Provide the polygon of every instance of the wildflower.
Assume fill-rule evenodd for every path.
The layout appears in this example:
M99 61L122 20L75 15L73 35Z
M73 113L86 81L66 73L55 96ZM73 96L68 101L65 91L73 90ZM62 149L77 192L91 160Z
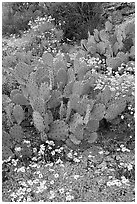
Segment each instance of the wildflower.
M21 147L15 147L15 151L17 152L21 151Z
M51 185L54 184L54 180L51 180L50 183Z
M31 192L31 188L28 188L27 191L28 193Z
M70 152L66 155L70 158L72 158L73 157L71 152Z
M30 144L30 141L28 140L24 140L23 143Z
M32 201L30 196L28 196L26 202L31 202Z
M80 161L79 159L75 158L72 160L77 163L81 162Z
M28 187L26 186L28 186L24 181L22 182L23 181L19 182L20 184L20 185Z
M63 188L59 189L60 194L63 194L65 190L66 189Z
M12 192L10 195L11 197L16 198L18 196L14 193L16 192Z
M20 172L25 172L25 167L22 167L18 169L17 172L22 171Z
M126 184L130 181L124 177L126 176L121 176L122 181L120 181L124 184Z
M33 156L32 161L37 161L37 159L38 158L34 157Z
M12 163L14 167L15 166L17 165L17 161L19 160L12 159Z
M70 201L75 198L73 197L75 196L69 195L67 195L66 197L66 201Z
M54 156L55 155L55 151L53 151L50 153Z
M49 198L50 199L56 198L55 197L55 192L51 190L50 189L50 194L51 194Z
M121 115L121 119L124 119L124 117L125 116Z
M77 179L81 176L77 175L74 175L74 179L78 180Z
M33 179L33 183L37 184L38 182L39 184L39 179L35 179L34 181Z
M43 178L43 176L40 172L39 177L39 178Z
M54 163L58 164L62 164L63 162L60 158Z
M26 182L30 185L33 185L33 182L30 180L29 180Z
M36 153L37 152L37 148L33 148L33 153Z
M54 174L54 177L57 178L59 177L59 174L55 173L57 174Z
M133 166L130 164L129 163L127 167L129 171L133 169Z

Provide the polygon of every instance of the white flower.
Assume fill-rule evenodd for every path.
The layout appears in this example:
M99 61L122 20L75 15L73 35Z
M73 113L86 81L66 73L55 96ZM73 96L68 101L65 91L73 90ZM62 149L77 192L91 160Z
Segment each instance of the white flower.
M129 171L134 168L133 167L131 164L130 164L129 163L127 167Z
M50 153L54 156L55 155L55 151L53 151Z
M66 201L70 201L75 198L73 197L75 196L69 195L67 195L66 197Z
M33 152L36 153L37 152L37 148L33 148Z
M70 158L72 158L73 157L71 152L70 152L66 155Z
M21 147L15 147L15 150L16 152L21 151Z
M128 183L130 181L124 177L126 176L121 176L122 181L120 181L124 184Z
M65 190L66 189L63 188L59 189L60 194L63 194Z
M28 187L27 192L31 192L31 188L29 188Z
M32 201L30 196L28 196L26 201L29 202L31 202Z
M77 163L81 162L80 161L79 159L75 158L72 160Z
M50 199L56 198L55 197L55 192L51 190L50 189L50 194L51 194L49 198Z
M18 169L17 172L22 171L20 172L25 172L25 167L22 167Z
M31 187L33 184L32 180L28 180L27 182Z
M51 180L50 183L51 185L54 184L54 180Z
M54 177L57 178L59 177L59 174L55 173L57 174L54 174Z
M74 175L74 179L78 180L77 179L81 176L77 175Z
M33 179L33 183L37 184L38 182L39 184L39 179L35 179L34 181Z
M11 197L16 198L18 196L14 193L16 192L12 192L10 195Z

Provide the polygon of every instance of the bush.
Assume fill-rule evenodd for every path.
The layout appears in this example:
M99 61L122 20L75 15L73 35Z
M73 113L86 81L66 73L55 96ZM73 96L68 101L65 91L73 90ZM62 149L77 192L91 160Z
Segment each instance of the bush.
M2 16L2 23L3 23L2 27L2 31L3 35L8 35L13 34L20 35L22 30L23 31L27 30L31 27L28 24L30 20L33 20L39 16L41 17L45 15L43 6L41 6L38 2L34 3L36 2L4 2L2 5L2 11L3 9Z
M64 38L66 42L67 39L72 40L79 41L80 39L84 39L88 37L88 32L89 30L91 34L95 28L100 28L103 22L103 18L101 15L103 11L102 4L103 3L83 2L75 2L71 3L67 2L58 2L56 3L46 3L47 10L46 11L47 15L49 15L53 18L55 19L55 24L59 26L60 26L64 33Z

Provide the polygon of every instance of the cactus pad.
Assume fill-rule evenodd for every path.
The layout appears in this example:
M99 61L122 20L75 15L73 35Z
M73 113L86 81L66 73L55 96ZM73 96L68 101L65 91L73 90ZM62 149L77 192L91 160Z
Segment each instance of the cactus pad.
M44 120L40 113L36 111L34 111L33 114L33 121L36 128L37 128L39 132L43 132L45 128Z
M90 132L94 132L98 130L99 126L99 121L95 119L90 119L92 120L89 120L86 126L86 129Z
M8 160L10 156L11 157L14 156L14 155L10 148L6 146L2 145L2 160L5 161L3 160Z
M10 129L10 133L9 131L11 137L13 137L11 138L17 142L21 142L23 138L24 134L22 127L19 125L15 125Z
M25 117L24 112L21 106L19 105L15 105L13 109L13 113L12 113L15 119L18 124L19 125L24 119L24 115Z
M18 94L14 95L12 100L15 104L22 105L29 105L29 103L27 99L25 98L23 94L17 93Z
M95 104L91 112L90 119L94 119L93 120L95 119L99 121L103 119L105 112L106 109L104 104L98 103L99 104Z
M125 98L121 98L117 100L116 99L115 103L109 105L107 110L106 111L104 118L106 118L109 122L109 120L113 120L114 119L125 110L126 106L126 102Z
M60 105L61 101L60 103L61 100L61 97L62 95L60 91L58 90L53 90L51 94L51 96L48 102L48 107L51 108L55 108Z
M2 145L6 146L10 148L12 148L13 145L11 136L6 132L4 131L2 131Z
M78 145L82 142L76 138L74 134L70 134L69 137L69 139L76 145Z
M64 140L62 141L66 140L66 139L68 136L68 125L62 120L57 120L55 121L51 124L50 131L48 134L48 137L54 140Z
M91 133L90 137L88 139L88 143L93 143L97 140L98 136L99 135L95 132Z
M33 109L34 110L40 113L41 114L45 113L45 103L43 99L39 97L38 97L33 100L30 99L30 103Z

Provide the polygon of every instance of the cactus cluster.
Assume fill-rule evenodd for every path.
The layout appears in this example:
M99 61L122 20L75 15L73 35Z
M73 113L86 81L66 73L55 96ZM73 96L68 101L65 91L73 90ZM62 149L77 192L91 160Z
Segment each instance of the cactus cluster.
M135 20L127 21L119 25L114 27L110 20L110 18L105 24L105 29L103 29L99 31L96 29L94 30L94 34L92 35L89 34L88 40L82 40L81 43L81 47L93 56L100 56L104 55L106 58L106 62L107 66L112 68L113 70L117 70L118 66L119 68L122 63L127 63L131 57L133 60L135 57ZM75 62L75 67L79 68L79 63L77 59ZM127 40L128 42L128 48L130 47L130 49L126 48ZM131 42L127 39L131 38Z
M24 107L28 107L31 106L33 111L32 116L33 124L40 134L42 140L46 140L49 138L55 140L62 140L69 146L78 147L84 141L91 143L95 142L98 136L97 132L99 128L99 122L104 118L109 121L110 121L117 117L126 107L126 98L121 98L114 102L113 93L108 85L104 86L103 90L95 91L98 83L98 77L96 73L92 72L92 67L87 64L83 59L83 55L79 52L75 57L73 67L67 67L65 56L63 54L59 54L54 58L50 53L44 53L42 57L42 61L39 66L33 67L33 69L23 64L17 66L14 73L16 79L20 85L20 89L15 89L11 91L9 104L5 108L10 119L11 125L10 133L12 140L17 142L21 141L23 134L21 124L25 117ZM97 41L101 40L106 42L107 36L104 36L104 32L110 32L108 31L100 31L100 39L96 29L94 36ZM91 35L88 42L91 51L91 49L93 38ZM25 73L23 76L23 67L24 66ZM108 27L107 30L111 30Z
M103 84L102 88L98 88L100 77L99 73L93 72L94 64L88 64L84 57L89 52L93 57L97 54L106 56L106 64L113 69L115 69L123 62L127 62L128 58L134 55L134 46L131 47L131 52L123 53L124 42L129 34L134 42L134 36L130 29L135 26L133 20L119 28L114 29L114 34L112 34L113 26L111 22L107 21L103 30L99 31L95 28L93 36L89 34L88 40L81 40L81 47L86 50L77 52L73 60L68 59L68 57L60 52L53 58L52 53L44 52L41 58L35 62L31 64L31 61L19 60L14 69L10 72L13 76L19 85L19 87L12 90L9 97L3 96L3 107L7 115L10 125L9 133L3 132L3 154L5 157L11 153L11 148L17 143L22 141L24 133L23 134L22 122L27 119L26 117L25 108L32 108L32 113L31 117L33 124L40 135L43 141L49 139L63 141L68 146L72 148L78 148L83 142L91 144L97 140L100 121L104 118L110 122L113 120L125 110L127 103L128 97L119 96L115 99L116 91L112 90L109 83ZM68 67L67 60L71 61L72 65Z

